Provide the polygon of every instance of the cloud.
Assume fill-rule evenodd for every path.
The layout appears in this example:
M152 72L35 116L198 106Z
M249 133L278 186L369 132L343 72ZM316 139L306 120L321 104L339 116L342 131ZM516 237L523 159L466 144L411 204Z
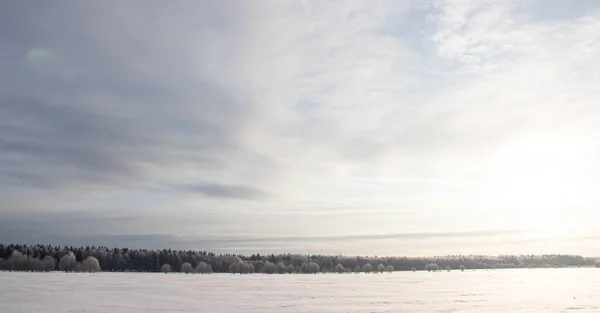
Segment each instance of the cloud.
M561 0L551 5L538 1L471 1L467 0L401 1L282 2L281 1L158 3L150 6L134 2L75 4L61 1L50 4L22 2L9 4L0 14L0 210L7 215L22 213L21 224L36 223L36 214L63 216L67 211L78 224L105 211L111 225L95 235L160 233L166 236L215 236L271 238L345 240L344 233L356 239L375 233L443 234L478 227L485 230L539 227L541 215L551 230L560 220L592 230L598 183L599 92L596 85L600 47L597 41L599 8L592 0L579 5ZM43 232L49 236L67 236L69 227L57 221ZM123 223L122 216L140 219L136 224ZM29 235L14 228L15 238ZM34 227L26 232L42 233Z

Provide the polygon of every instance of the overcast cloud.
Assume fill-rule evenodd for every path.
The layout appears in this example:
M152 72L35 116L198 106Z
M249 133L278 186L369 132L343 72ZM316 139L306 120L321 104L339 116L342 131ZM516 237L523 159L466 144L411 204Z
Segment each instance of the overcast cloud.
M600 201L600 4L593 0L523 1L502 0L310 1L28 1L5 1L0 7L0 242L97 244L157 248L195 248L226 252L303 252L404 255L459 253L563 253L598 254L600 243L595 243Z

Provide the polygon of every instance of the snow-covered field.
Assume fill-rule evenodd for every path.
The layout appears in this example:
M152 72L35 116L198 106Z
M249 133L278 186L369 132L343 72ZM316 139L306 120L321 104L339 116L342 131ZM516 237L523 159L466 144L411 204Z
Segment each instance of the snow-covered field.
M600 312L600 269L553 269L437 272L397 272L390 274L248 275L215 274L209 275L110 273L86 274L0 272L0 312L220 312L478 312L574 312Z

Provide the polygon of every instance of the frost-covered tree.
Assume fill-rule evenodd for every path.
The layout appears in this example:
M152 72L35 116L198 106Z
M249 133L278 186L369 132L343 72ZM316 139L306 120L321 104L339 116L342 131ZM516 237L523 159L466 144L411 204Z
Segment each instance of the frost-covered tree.
M435 263L430 263L425 266L425 270L427 270L429 272L433 271L434 272L438 271L439 270L439 266Z
M377 268L378 272L383 273L385 270L385 265L381 263L380 263Z
M359 273L361 272L361 268L360 265L357 265L354 269L354 273Z
M600 259L596 259L598 260L595 260L594 264L596 268L600 268Z
M339 264L336 264L335 268L335 272L341 274L341 273L345 273L345 269L343 265L341 263L337 263Z
M414 267L413 267L410 269L414 272L416 272L416 268Z
M373 270L373 268L371 264L369 263L367 263L363 265L362 270L363 272L367 273L371 273Z
M253 265L249 263L243 261L239 261L230 265L229 270L230 273L249 274L253 273L255 269Z
M205 262L201 262L197 264L196 268L196 272L200 273L201 274L209 274L213 272L211 266Z
M27 257L22 253L18 251L14 250L11 255L11 256L8 261L7 260L9 270L21 271L30 269L29 268L29 266Z
M390 273L393 272L394 272L395 269L394 266L390 265L387 265L385 268L386 271Z
M273 274L277 273L277 268L276 264L272 263L268 261L266 261L263 268L263 273L268 274Z
M460 267L459 267L461 271L464 271L465 270L465 266L464 265L460 265Z
M295 268L294 265L290 264L289 263L286 267L286 270L288 274L291 274L295 272Z
M309 265L310 273L315 274L319 273L321 271L320 267L317 263L313 262L310 262Z
M184 274L189 274L193 272L194 271L193 267L190 262L184 262L181 266L181 272L186 273Z
M28 260L30 270L35 272L39 272L44 271L44 267L42 261L42 260L36 258L32 258Z
M287 270L285 265L281 262L277 263L277 272L280 274L285 274Z
M170 265L168 264L163 264L161 267L161 271L166 274L171 272L171 270L172 270Z
M445 269L449 272L450 272L452 268L448 265L448 266L445 267Z
M42 261L43 270L48 272L49 271L54 271L56 268L56 260L51 256L49 255L45 257L44 258Z
M77 266L77 262L75 256L72 252L69 251L69 253L60 258L59 263L59 270L61 271L70 272L75 271L75 270Z
M82 262L81 271L86 272L94 273L95 272L99 272L102 270L100 266L99 262L96 257L91 256L89 256Z

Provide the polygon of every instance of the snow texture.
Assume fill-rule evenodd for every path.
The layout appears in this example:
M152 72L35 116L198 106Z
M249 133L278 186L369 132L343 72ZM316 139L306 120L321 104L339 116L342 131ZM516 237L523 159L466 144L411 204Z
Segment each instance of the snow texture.
M0 311L4 313L15 312L110 312L337 312L548 312L600 312L600 269L529 269L434 272L399 272L379 274L363 274L267 275L261 274L245 275L225 274L195 275L150 273L44 273L0 272Z

